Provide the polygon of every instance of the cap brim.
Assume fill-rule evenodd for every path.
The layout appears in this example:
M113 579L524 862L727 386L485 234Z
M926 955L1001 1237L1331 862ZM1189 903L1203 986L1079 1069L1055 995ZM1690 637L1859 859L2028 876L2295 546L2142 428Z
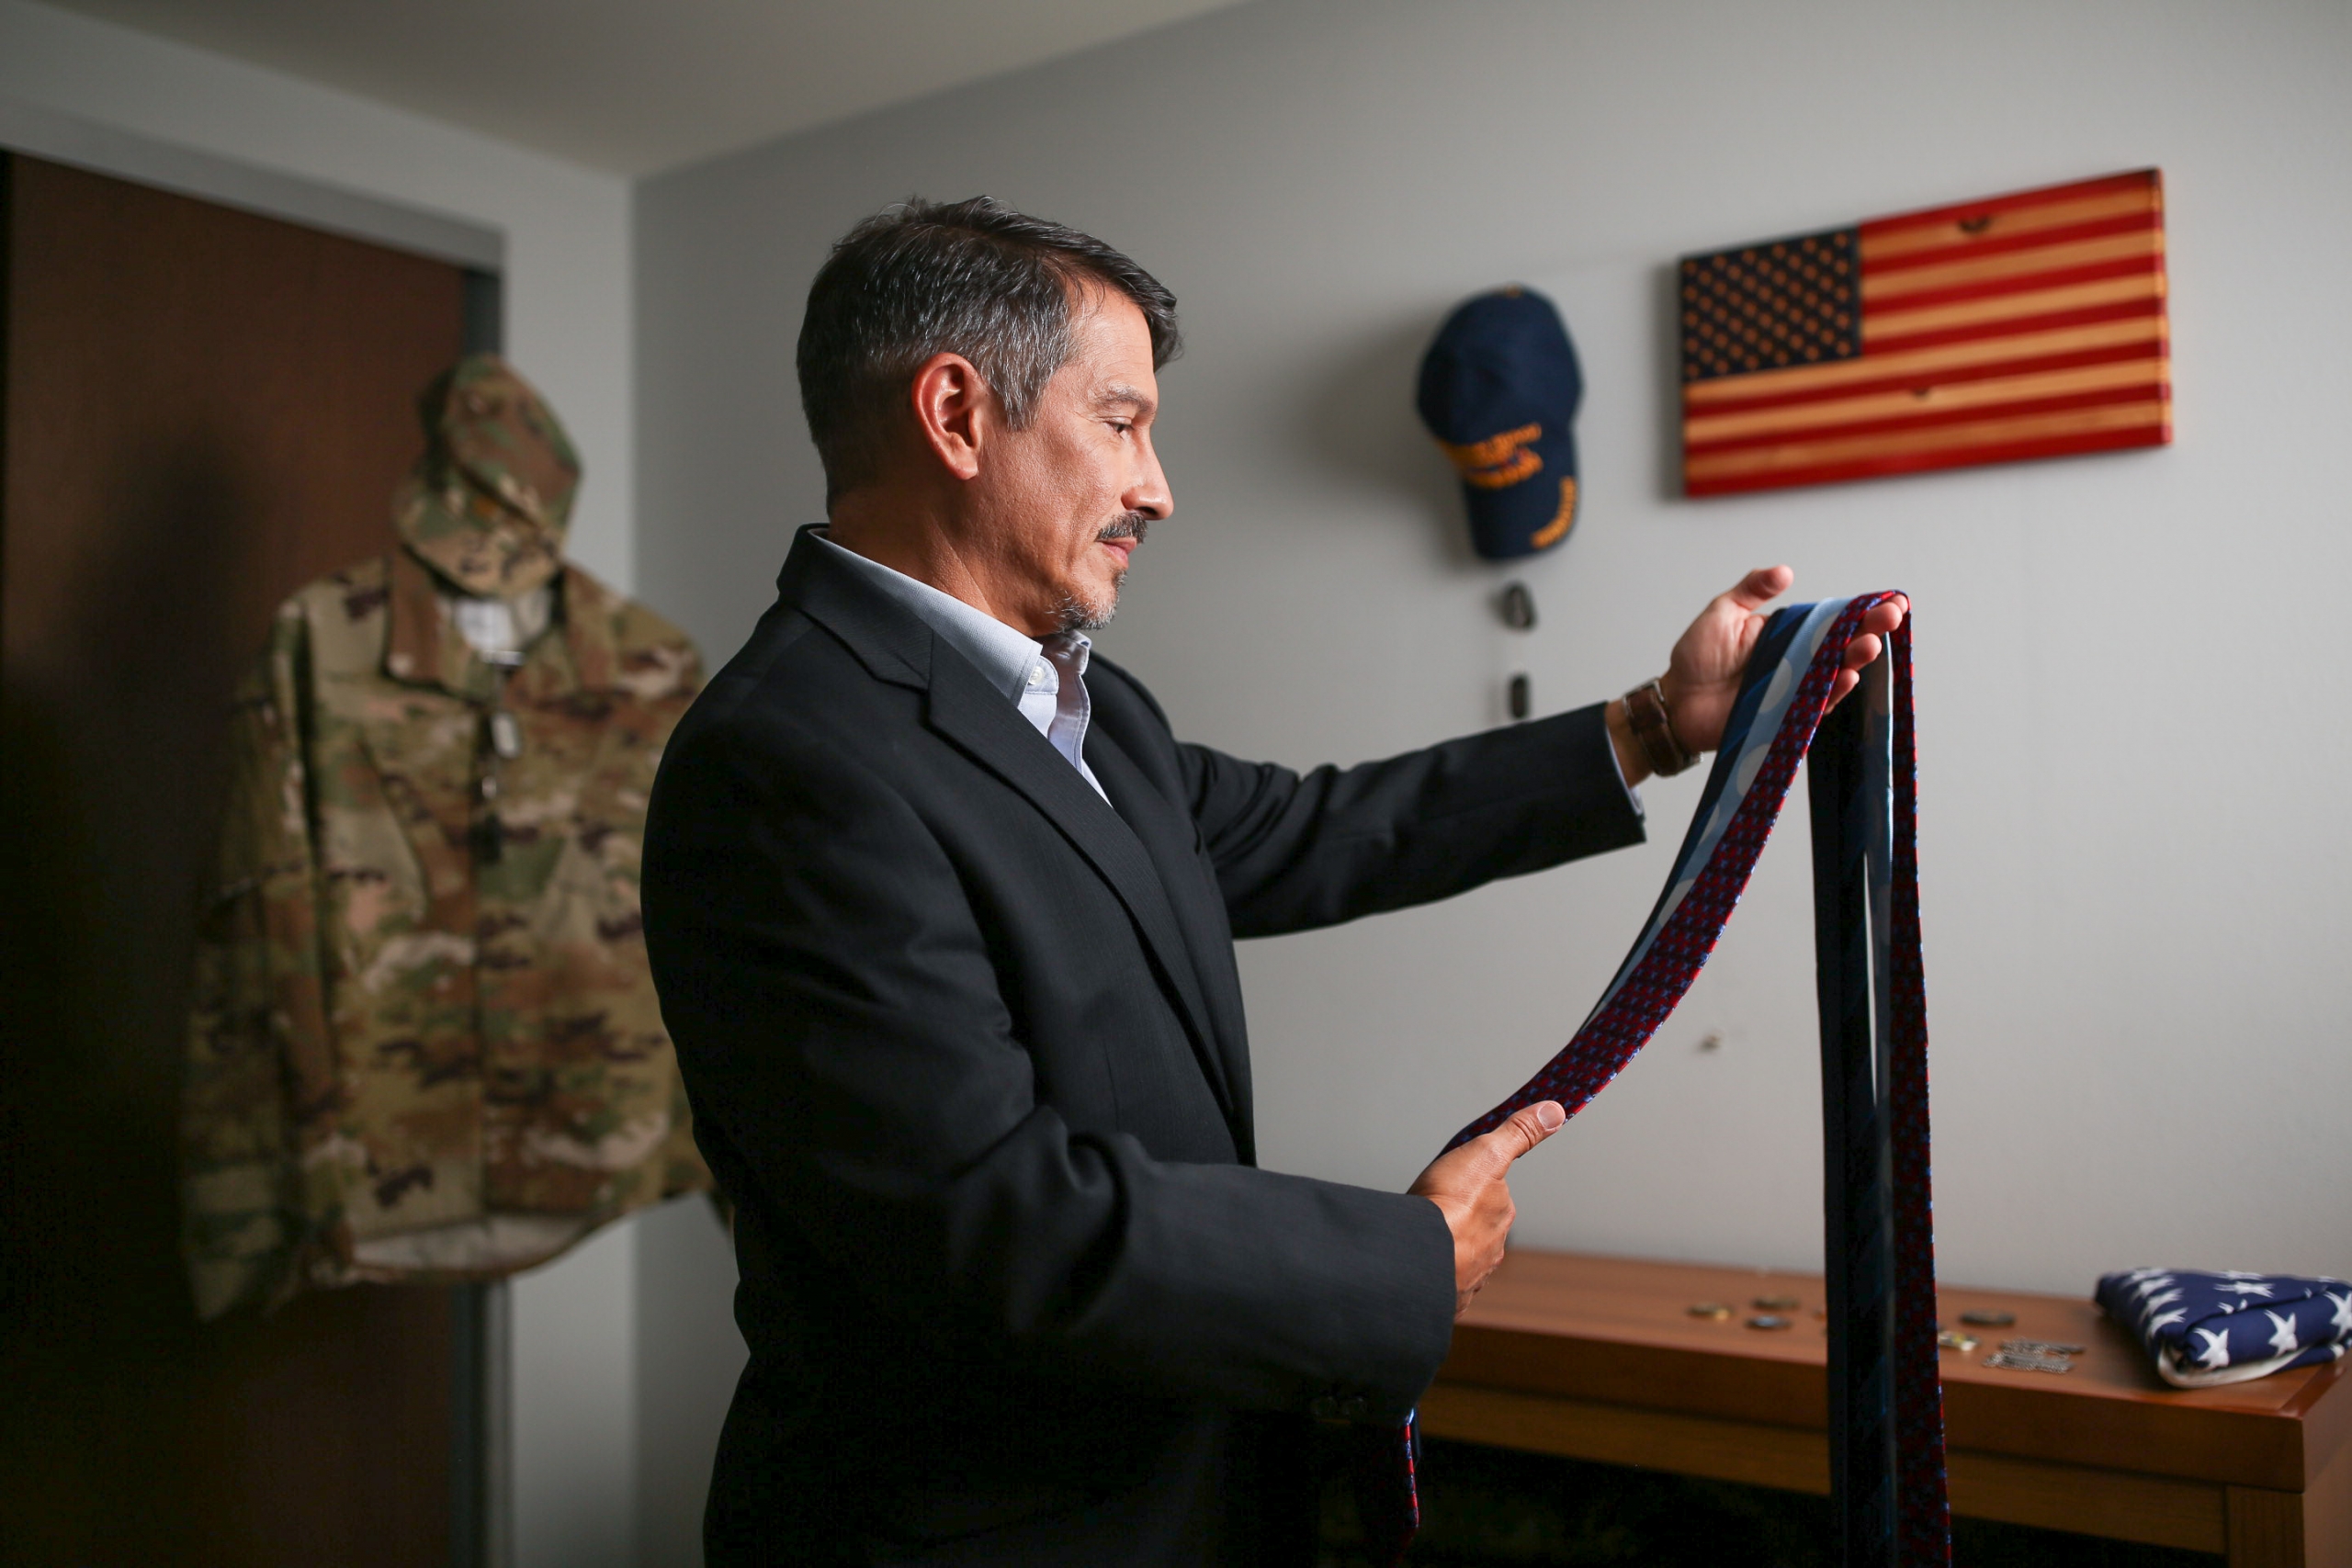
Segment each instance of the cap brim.
M1572 430L1566 429L1538 441L1530 447L1541 459L1541 468L1524 479L1498 490L1464 483L1463 487L1474 549L1484 558L1498 560L1522 558L1557 547L1571 531L1578 510L1577 456Z

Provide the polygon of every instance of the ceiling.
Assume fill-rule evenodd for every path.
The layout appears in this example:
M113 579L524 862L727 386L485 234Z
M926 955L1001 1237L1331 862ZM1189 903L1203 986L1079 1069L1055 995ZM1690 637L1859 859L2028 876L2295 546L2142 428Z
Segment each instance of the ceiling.
M594 168L629 177L649 174L1061 55L1235 3L1231 0L50 0L51 4L322 83Z

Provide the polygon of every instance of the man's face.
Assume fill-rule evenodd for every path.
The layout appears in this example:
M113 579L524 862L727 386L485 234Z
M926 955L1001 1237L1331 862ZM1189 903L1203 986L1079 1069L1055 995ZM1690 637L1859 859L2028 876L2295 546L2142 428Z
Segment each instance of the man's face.
M996 457L983 465L984 514L990 545L1021 619L1033 635L1100 626L1111 618L1133 552L1150 524L1169 516L1173 503L1150 440L1158 396L1148 330L1140 310L1124 297L1091 288L1072 302L1074 353L1047 383L1031 424L1020 431L998 430Z

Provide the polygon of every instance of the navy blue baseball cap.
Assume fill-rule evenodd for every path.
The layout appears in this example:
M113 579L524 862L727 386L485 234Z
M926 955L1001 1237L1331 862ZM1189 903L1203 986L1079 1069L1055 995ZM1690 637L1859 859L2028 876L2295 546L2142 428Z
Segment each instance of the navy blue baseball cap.
M1420 366L1417 403L1419 415L1461 475L1474 547L1482 558L1501 560L1530 556L1559 545L1573 525L1577 503L1577 459L1572 426L1584 390L1577 360L1563 321L1550 300L1531 289L1511 286L1469 299L1450 314Z

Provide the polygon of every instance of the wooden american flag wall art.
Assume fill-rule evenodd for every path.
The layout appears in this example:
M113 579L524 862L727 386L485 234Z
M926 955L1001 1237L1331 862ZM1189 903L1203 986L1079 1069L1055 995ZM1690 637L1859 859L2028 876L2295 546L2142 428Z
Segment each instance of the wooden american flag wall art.
M1858 225L1682 258L1679 265L1683 467L1686 493L1700 496L2169 443L2171 423L2161 174L2150 169L1866 221Z

